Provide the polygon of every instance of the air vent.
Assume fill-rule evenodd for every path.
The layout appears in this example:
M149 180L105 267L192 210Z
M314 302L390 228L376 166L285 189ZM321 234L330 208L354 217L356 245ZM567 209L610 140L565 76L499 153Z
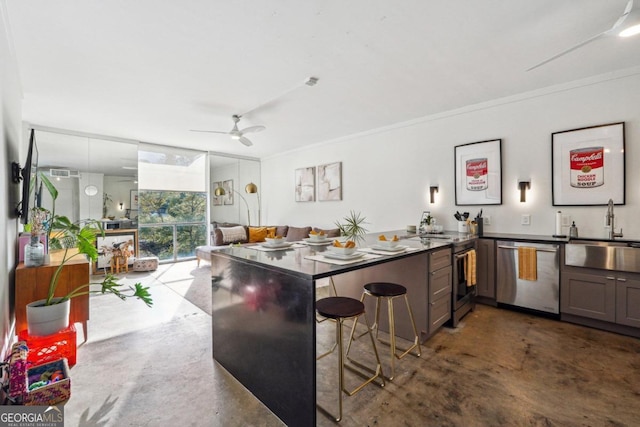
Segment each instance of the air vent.
M50 169L50 176L56 178L80 178L80 173L78 170L56 169Z

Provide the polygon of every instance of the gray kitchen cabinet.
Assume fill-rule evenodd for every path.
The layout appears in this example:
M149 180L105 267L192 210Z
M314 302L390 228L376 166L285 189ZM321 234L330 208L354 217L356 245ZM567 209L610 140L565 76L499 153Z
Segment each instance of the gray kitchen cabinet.
M616 322L616 280L614 272L603 272L596 270L581 268L577 270L566 266L563 272L561 282L561 297L560 312L603 321Z
M452 302L452 278L451 255L451 249L438 250L430 253L428 275L429 273L428 310L428 336L432 335L445 323L451 318Z
M495 240L491 239L479 239L477 243L477 254L476 258L477 266L477 295L491 300L495 300L496 296L495 267ZM482 299L478 299L478 302L482 302Z
M628 274L616 273L616 323L634 327L640 327L640 275L634 274Z

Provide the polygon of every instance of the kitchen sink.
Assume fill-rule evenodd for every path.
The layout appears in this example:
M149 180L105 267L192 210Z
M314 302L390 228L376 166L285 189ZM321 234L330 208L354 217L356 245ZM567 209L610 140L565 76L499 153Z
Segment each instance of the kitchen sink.
M589 268L640 273L640 242L627 241L597 240L571 240L565 247L565 265Z

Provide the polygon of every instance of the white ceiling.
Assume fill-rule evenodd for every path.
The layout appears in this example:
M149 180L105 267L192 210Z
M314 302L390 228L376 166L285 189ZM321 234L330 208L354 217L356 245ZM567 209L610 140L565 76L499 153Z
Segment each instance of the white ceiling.
M32 124L156 143L175 145L260 158L301 147L499 98L640 65L640 37L622 39L610 34L532 71L525 70L559 52L610 28L625 8L628 0L405 0L399 1L361 0L289 1L135 0L4 0L18 64L23 93L23 119ZM231 130L231 115L247 113L239 126L266 125L266 131L248 135L255 145L246 147L224 135L195 133L189 129ZM312 75L320 79L313 88L303 83Z

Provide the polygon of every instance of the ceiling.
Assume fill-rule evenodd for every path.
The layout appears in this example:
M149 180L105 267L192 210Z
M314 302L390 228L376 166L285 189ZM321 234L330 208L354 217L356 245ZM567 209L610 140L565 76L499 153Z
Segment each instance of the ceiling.
M23 94L23 120L37 125L155 143L174 145L259 158L467 106L592 76L640 65L640 36L623 39L613 35L605 36L531 71L526 69L611 27L626 7L628 0L469 0L447 1L404 0L400 2L363 0L291 1L135 0L2 0L6 5L6 23L15 48ZM255 144L248 148L224 134L191 133L190 129L232 130L232 114L244 114L239 128L263 124L267 130L247 135ZM305 81L312 76L320 79L316 86L306 86ZM631 22L640 7L639 3L626 21Z

